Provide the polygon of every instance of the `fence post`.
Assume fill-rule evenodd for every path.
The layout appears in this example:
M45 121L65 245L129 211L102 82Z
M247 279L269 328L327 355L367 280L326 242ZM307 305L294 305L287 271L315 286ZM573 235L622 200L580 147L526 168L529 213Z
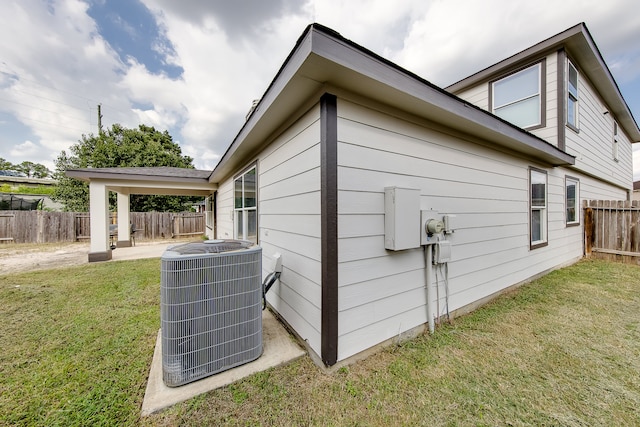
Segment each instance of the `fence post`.
M37 227L36 242L39 243L43 243L44 241L44 226L43 211L37 211L37 216L36 214L37 222Z
M585 212L584 216L585 220L584 230L585 236L585 256L590 257L592 252L594 233L594 228L593 211L588 205L586 200L585 202Z

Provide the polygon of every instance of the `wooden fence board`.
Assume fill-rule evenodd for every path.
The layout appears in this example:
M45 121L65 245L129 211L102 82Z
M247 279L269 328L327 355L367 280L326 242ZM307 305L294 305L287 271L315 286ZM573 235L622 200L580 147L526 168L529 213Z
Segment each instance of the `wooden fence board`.
M13 235L14 235L14 231L15 215L8 213L0 213L0 242L11 242L14 240Z
M64 212L29 211L0 211L0 243L38 243L71 242L90 238L90 217L89 213ZM203 235L205 231L205 213L199 213L138 212L132 212L129 217L136 231L135 236L136 241L162 239L168 239L178 235L183 236L190 236ZM116 223L117 214L111 213L110 223Z
M640 264L640 203L636 201L624 201L592 200L583 203L585 223L585 255L607 260L618 261L629 263Z

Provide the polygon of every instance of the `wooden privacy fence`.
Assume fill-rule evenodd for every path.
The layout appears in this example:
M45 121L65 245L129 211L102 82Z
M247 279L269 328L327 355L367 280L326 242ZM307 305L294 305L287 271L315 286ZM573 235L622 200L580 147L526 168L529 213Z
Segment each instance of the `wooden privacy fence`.
M90 215L86 213L34 211L0 211L0 243L12 242L17 243L38 243L71 242L90 238ZM205 234L205 213L131 212L130 217L131 223L136 231L135 236L136 241L171 238L179 236L196 236ZM111 223L116 223L117 214L111 213Z
M613 201L593 200L584 202L585 250L585 255L602 259L622 261L629 263L640 264L640 201Z

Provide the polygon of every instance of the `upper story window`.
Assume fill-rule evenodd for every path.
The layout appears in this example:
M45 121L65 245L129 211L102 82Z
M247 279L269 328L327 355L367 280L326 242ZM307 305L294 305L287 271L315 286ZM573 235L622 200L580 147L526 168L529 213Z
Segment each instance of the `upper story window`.
M257 193L256 166L253 166L234 180L234 238L238 239L251 241L257 244Z
M567 92L567 124L571 127L577 129L578 127L578 72L575 66L568 60Z
M542 63L538 63L534 65L519 71L492 83L492 110L494 114L522 128L529 128L542 125L542 119L543 115L542 108Z

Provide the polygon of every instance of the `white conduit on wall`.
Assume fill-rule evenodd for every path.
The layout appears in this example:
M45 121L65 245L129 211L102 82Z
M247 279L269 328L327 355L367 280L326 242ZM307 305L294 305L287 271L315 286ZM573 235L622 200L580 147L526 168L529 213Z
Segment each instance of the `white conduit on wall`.
M426 288L427 308L427 312L429 333L433 335L435 328L435 321L433 313L433 299L431 294L432 292L432 274L433 252L433 245L429 244L424 246L425 260L425 278Z

